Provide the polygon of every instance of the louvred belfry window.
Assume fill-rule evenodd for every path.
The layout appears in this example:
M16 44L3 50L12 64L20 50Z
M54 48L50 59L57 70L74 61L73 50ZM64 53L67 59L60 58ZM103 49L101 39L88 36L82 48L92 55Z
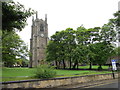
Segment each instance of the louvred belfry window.
M44 31L44 27L42 23L40 26L40 31Z

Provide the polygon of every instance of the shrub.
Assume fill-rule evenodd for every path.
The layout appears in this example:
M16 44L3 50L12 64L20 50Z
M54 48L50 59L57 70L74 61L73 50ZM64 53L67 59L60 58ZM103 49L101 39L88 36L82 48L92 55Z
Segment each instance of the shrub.
M37 67L35 73L35 77L38 78L45 79L46 77L46 79L55 77L56 76L56 72L52 66L46 65L41 65Z

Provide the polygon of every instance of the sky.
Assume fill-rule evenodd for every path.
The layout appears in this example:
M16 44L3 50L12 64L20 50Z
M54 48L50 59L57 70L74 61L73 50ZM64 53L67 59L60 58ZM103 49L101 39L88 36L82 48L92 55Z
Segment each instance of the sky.
M120 0L12 0L18 2L24 5L26 9L31 8L36 11L38 12L38 18L41 19L45 20L45 14L47 14L48 22L48 33L49 37L55 33L57 31L65 30L67 28L73 28L75 31L79 26L83 25L85 28L89 28L100 27L107 23L110 18L113 18L113 13L115 13L118 9L118 3ZM31 33L32 17L29 17L27 21L28 25L20 32L18 32L20 36L26 43L29 47L30 43Z

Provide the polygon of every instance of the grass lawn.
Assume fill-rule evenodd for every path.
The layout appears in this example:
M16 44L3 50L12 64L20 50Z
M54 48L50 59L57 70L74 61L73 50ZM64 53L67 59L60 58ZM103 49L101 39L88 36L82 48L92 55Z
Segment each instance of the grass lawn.
M11 77L24 76L33 76L34 72L35 69L33 68L3 68L2 71L2 77Z
M2 78L3 76L2 81L9 81L22 80L31 79L35 79L33 78L34 74L35 68L3 68L2 71ZM55 77L62 77L77 76L81 76L85 75L98 74L111 73L110 71L97 71L83 70L54 70L57 72L57 76ZM79 66L82 68L87 68L87 66ZM97 66L93 66L96 68L97 68ZM28 77L25 77L26 76Z
M90 67L88 66L79 66L80 69L88 69ZM93 64L92 69L98 69L99 66L95 65L94 66ZM108 66L102 66L103 69L108 69L110 67Z
M56 77L60 76L58 77L62 77L75 76L82 76L86 75L99 74L112 73L109 71L98 71L84 70L56 70L58 76Z

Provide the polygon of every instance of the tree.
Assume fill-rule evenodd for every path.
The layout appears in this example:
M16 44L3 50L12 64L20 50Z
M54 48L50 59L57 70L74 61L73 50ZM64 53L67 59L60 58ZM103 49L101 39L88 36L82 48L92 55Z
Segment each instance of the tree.
M87 41L87 53L88 61L90 66L89 69L92 69L92 65L94 62L95 58L94 47L94 43L95 43L99 42L100 38L99 33L100 27L94 27L96 28L91 28L86 31L86 32L88 35L86 43Z
M104 24L101 29L100 35L101 37L101 41L104 41L108 43L115 42L116 40L116 32L114 28L112 23L109 22L108 24Z
M82 26L81 26L77 28L76 35L76 40L78 44L86 45L87 42L85 41L88 41L88 34L86 33L87 29Z
M64 54L66 58L65 58L69 63L69 69L73 68L72 67L72 63L74 62L72 62L74 59L72 55L74 53L72 53L75 47L76 47L75 36L75 31L71 28L67 28L65 31L63 39L64 46L65 50L64 51L65 53Z
M89 63L89 67L90 71L92 68L92 64L94 64L95 60L95 58L96 54L94 48L95 50L94 44L89 44L87 48L87 62Z
M64 69L66 68L66 63L65 62L66 60L64 59L68 59L66 57L66 39L65 41L66 37L66 33L63 29L60 33L59 31L58 37L59 35L59 39L58 52L59 58L59 62Z
M29 62L30 61L25 58L23 58L19 57L21 58L17 58L15 64L19 65L21 67L28 67Z
M97 41L99 41L100 37L99 39L99 33L100 27L98 27L87 29L82 26L81 26L77 28L77 32L76 36L78 37L76 37L78 44L82 45L79 47L84 47L84 51L82 48L82 52L86 51L84 52L87 52L83 54L85 55L83 56L81 54L81 58L82 57L86 56L84 57L88 57L86 59L86 62L90 64L89 70L90 69L92 69L92 62L93 64L95 54L94 53L92 48L94 47L91 45Z
M119 46L116 50L116 51L119 57L120 55L120 48Z
M110 19L108 23L103 25L102 27L97 27L86 29L85 27L81 26L76 29L78 30L73 30L72 28L68 28L65 30L61 31L57 33L51 37L50 46L47 47L50 47L52 51L50 51L50 48L48 51L51 58L52 59L53 57L51 56L55 56L57 58L54 58L55 61L60 63L60 65L62 61L63 62L63 66L65 69L65 61L69 62L70 67L69 68L71 69L73 65L73 69L75 69L77 65L77 69L78 68L78 64L86 62L90 64L89 70L90 69L92 69L92 64L99 64L99 69L102 69L101 65L105 64L107 59L114 53L111 52L114 52L114 48L111 44L117 40L116 37L116 30L119 34L119 26L120 26L118 21L120 21L120 12L118 12L114 14L115 18L114 19ZM55 55L54 53L55 50ZM53 53L50 53L51 52Z
M2 59L4 63L5 66L9 66L9 67L13 66L13 65L16 61L16 59L20 57L22 58L26 58L27 54L28 56L27 46L25 44L16 33L16 29L17 31L21 31L25 26L26 24L27 26L26 20L27 22L27 18L34 14L34 11L33 10L29 8L27 11L24 7L24 6L19 3L11 2L2 2L2 48L1 46L2 50Z
M70 70L72 66L72 60L73 60L72 56L72 52L76 43L75 42L74 30L72 28L68 28L65 30L63 30L60 32L55 33L52 37L51 35L51 40L48 45L47 48L47 60L49 60L49 61L54 59L56 63L57 67L58 65L58 61L59 63L59 67L61 64L65 70L66 64L65 66L65 61L68 61L70 66Z
M77 28L76 35L76 40L77 46L75 50L75 54L77 59L78 57L77 62L80 63L86 63L87 61L87 47L88 41L87 43L88 39L88 35L89 37L87 30L87 29L82 26L81 26ZM75 66L75 65L74 64L74 66Z
M49 42L46 49L46 61L51 62L55 62L56 66L56 68L59 68L58 63L58 58L59 56L57 52L58 52L58 50L57 43L56 43L53 41L49 41Z
M95 43L94 46L95 59L94 63L98 64L99 65L98 69L101 70L102 69L102 65L104 65L107 61L108 59L114 51L114 49L112 45L110 44L105 43L107 42L98 42L100 43Z
M73 49L72 53L74 65L73 64L73 69L77 68L76 67L76 65L78 70L79 63L86 63L87 61L86 52L87 54L87 47L85 45L79 44L75 46L77 47Z
M113 56L120 56L120 46L116 48L115 49L115 53L113 53Z
M59 63L57 63L61 61L59 57L60 56L59 52L60 53L59 49L60 50L61 43L60 42L60 38L61 38L59 34L61 32L56 32L52 37L51 35L51 40L49 42L47 46L46 53L46 60L50 62L55 62L56 66L56 68L59 68Z
M120 10L118 11L117 12L113 14L116 20L116 22L115 20L116 26L120 26Z
M118 41L120 42L120 11L115 12L113 15L115 16L113 17L115 18L109 19L109 23L113 24L112 25L112 26L117 34L116 36Z
M10 67L14 65L12 64L15 64L17 58L20 57L24 57L24 58L28 56L28 52L26 44L22 41L18 35L17 33L16 35L16 33L12 31L8 33L10 34L6 36L1 40L3 40L2 43L2 60L5 66ZM3 31L5 34L9 32L6 31ZM3 35L4 37L4 34Z
M27 11L24 7L24 6L19 3L11 2L2 2L2 30L12 31L16 30L16 29L20 31L24 28L26 24L27 18L34 14L34 12L30 7Z

